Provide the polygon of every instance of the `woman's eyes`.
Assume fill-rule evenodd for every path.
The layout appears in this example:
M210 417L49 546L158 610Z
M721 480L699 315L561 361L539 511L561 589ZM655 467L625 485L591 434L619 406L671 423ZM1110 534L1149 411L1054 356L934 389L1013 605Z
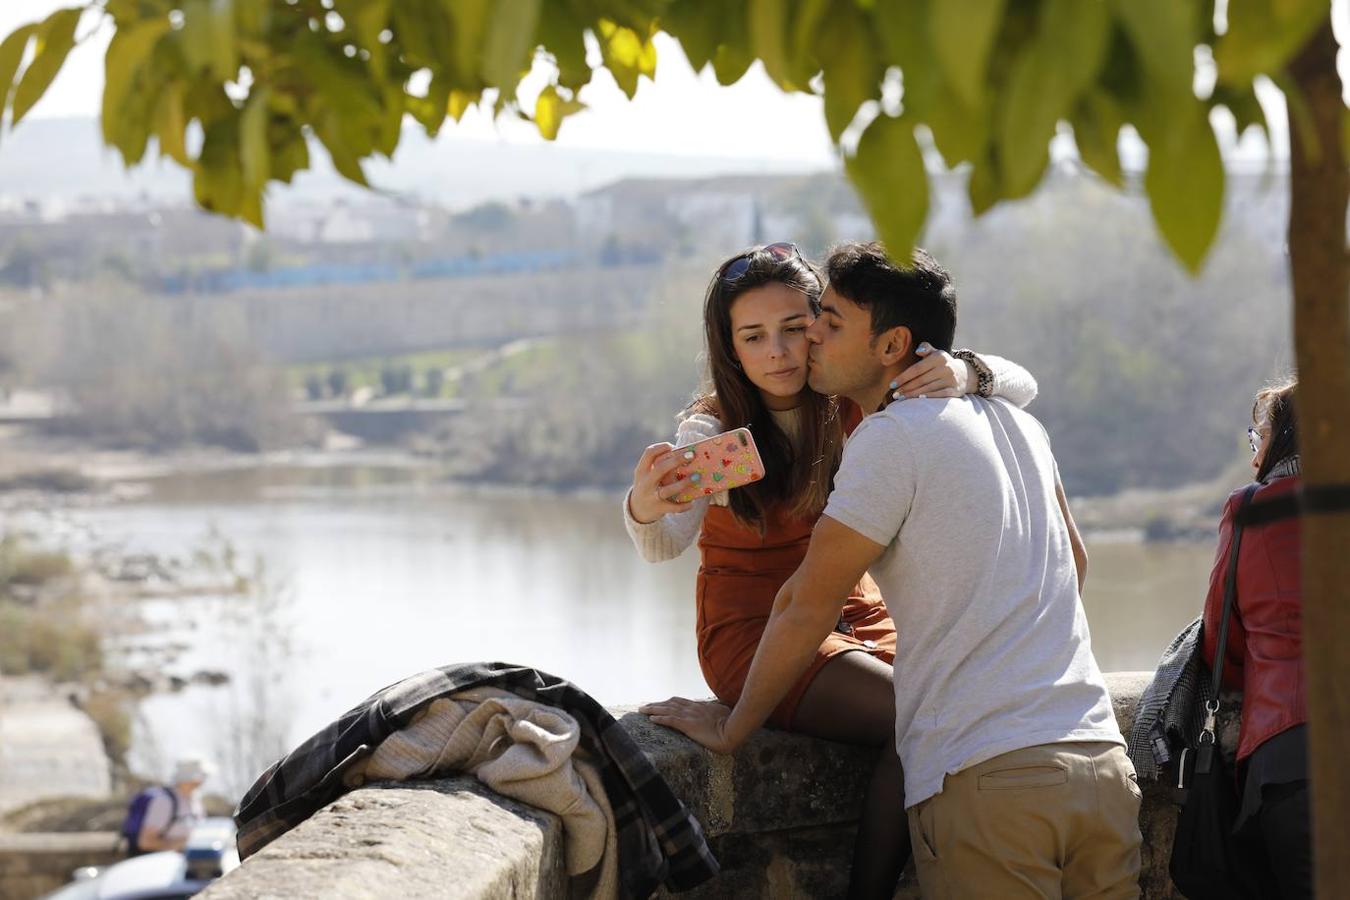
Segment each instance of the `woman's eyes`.
M785 333L792 334L800 334L805 332L807 326L801 325L793 325L784 329ZM761 334L752 334L743 337L742 340L746 343L754 343L759 341L765 336Z

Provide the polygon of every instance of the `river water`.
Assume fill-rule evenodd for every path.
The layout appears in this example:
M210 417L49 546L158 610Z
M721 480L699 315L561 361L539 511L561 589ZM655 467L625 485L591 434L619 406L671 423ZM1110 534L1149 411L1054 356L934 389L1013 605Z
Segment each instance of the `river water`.
M184 558L213 533L227 537L243 560L262 559L265 600L234 595L145 601L143 614L156 625L155 640L185 648L168 667L176 675L212 668L231 674L231 684L153 696L142 702L135 732L132 766L151 774L191 749L207 753L225 765L219 789L236 794L271 756L294 744L373 691L421 669L454 662L504 659L567 677L606 704L631 704L675 694L708 696L695 657L693 588L698 553L655 566L640 559L622 527L617 497L566 497L471 491L430 482L413 470L271 469L166 478L143 500L81 511L78 516L92 531L131 550ZM1088 541L1092 567L1084 599L1098 661L1106 671L1152 668L1165 644L1201 607L1213 552L1209 545Z

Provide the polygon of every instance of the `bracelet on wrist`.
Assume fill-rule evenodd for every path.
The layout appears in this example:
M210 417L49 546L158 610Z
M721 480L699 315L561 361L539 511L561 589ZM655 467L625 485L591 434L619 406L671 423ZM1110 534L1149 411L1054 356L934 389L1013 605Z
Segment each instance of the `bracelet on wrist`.
M977 387L975 393L982 397L992 397L994 392L994 377L992 371L974 351L967 349L959 349L952 352L952 356L970 364L976 374Z

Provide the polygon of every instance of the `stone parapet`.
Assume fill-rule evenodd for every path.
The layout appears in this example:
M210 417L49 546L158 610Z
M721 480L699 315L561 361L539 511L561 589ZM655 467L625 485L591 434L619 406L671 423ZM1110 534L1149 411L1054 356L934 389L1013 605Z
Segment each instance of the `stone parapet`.
M568 882L562 867L561 829L558 818L491 793L472 778L459 777L425 782L369 785L350 793L281 838L199 896L206 900L307 896L432 898L565 898ZM842 896L847 879L853 836L875 752L767 729L755 735L733 756L718 755L626 708L613 711L700 821L724 869L720 878L680 898L821 898ZM1141 885L1145 898L1177 898L1165 871L1178 810L1171 786L1146 782L1141 817L1144 845ZM1128 733L1136 704L1152 673L1113 673L1106 677L1121 730ZM919 897L911 871L896 897Z
M110 864L120 858L117 846L118 834L111 832L75 832L71 833L0 833L0 900L31 900L54 890L67 882L75 869L85 866Z

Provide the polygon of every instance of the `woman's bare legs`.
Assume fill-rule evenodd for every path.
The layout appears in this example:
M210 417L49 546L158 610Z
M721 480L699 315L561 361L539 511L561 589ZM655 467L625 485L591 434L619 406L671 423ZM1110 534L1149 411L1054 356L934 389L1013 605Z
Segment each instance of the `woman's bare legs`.
M904 808L903 775L894 740L895 701L891 666L862 651L844 653L830 659L811 682L797 705L793 727L797 731L830 740L877 747L880 751L865 801L854 850L848 897L853 898L891 898L912 850Z

